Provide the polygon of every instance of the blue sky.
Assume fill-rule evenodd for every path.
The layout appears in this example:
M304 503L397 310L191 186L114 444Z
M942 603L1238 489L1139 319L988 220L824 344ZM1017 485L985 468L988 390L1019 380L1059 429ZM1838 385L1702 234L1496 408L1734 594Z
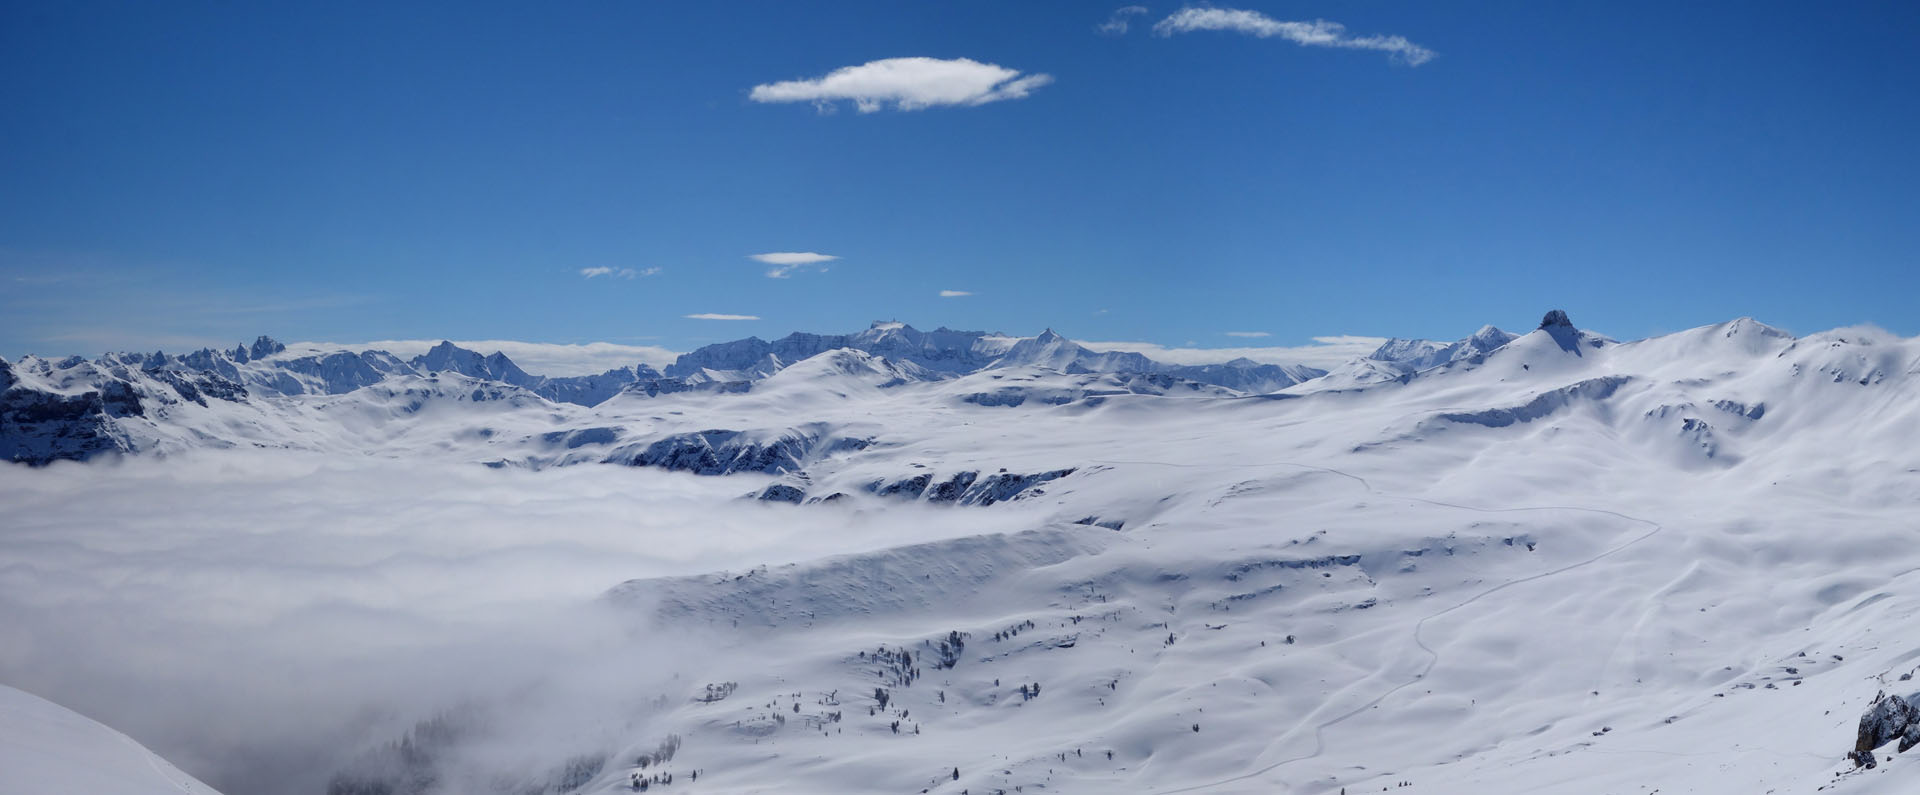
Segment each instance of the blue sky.
M1525 330L1549 307L1565 307L1579 323L1628 339L1749 315L1801 333L1865 321L1914 335L1920 283L1920 68L1911 57L1920 11L1914 4L1230 2L1215 6L1144 3L1123 32L1095 30L1124 3L939 2L807 3L5 3L0 6L0 354L227 346L254 335L341 341L430 338L624 342L686 349L715 339L861 329L876 318L1032 335L1048 325L1076 338L1206 346L1301 343L1323 334L1463 337L1485 322ZM752 259L777 252L836 256L816 264Z

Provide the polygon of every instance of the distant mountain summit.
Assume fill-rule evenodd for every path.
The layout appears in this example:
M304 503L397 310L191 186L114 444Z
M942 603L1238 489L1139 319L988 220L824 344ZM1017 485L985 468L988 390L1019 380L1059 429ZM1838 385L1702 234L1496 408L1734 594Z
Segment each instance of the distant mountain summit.
M715 380L753 380L766 377L794 363L836 349L856 349L897 362L910 363L934 372L956 374L980 370L1001 356L1018 339L1002 335L939 328L931 332L922 332L902 322L875 322L869 329L855 334L827 335L797 332L770 342L753 337L705 346L680 356L663 371L667 377Z
M1442 342L1420 339L1389 339L1366 358L1371 361L1390 363L1392 370L1403 374L1414 372L1489 353L1513 341L1519 336L1487 324L1467 338L1451 342Z
M901 322L885 321L853 335L792 334L770 342L751 337L702 347L681 356L664 370L666 377L702 381L753 381L765 378L798 362L837 349L851 349L924 370L930 378L952 377L985 370L1030 367L1076 374L1099 373L1129 373L1166 375L1247 392L1273 392L1324 374L1324 370L1298 365L1263 364L1242 358L1216 365L1175 365L1159 362L1139 353L1119 351L1095 352L1048 328L1033 338L1019 338L996 333L941 328L926 333Z

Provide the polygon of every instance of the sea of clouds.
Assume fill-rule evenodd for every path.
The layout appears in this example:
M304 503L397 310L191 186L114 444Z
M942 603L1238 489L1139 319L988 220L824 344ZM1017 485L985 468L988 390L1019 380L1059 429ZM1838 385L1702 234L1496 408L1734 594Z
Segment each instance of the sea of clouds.
M746 569L942 538L1030 528L1034 518L1019 510L985 512L895 505L883 512L834 505L801 510L738 499L762 479L716 478L598 465L538 472L490 469L476 465L265 451L226 451L0 471L0 682L36 693L118 728L227 793L320 792L330 775L434 713L466 709L489 715L490 746L515 757L489 760L501 770L529 770L558 755L634 737L635 705L664 695L680 701L703 681L723 679L733 656L697 629L654 626L650 611L600 600L607 589L629 579Z

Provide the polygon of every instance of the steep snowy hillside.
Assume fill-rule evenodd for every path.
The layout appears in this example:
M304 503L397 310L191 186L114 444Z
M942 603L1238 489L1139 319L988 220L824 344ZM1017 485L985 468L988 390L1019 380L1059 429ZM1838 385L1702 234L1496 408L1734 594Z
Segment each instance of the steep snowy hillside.
M7 795L47 795L51 793L87 793L101 795L219 795L214 789L187 775L125 735L43 699L0 684L0 793Z
M1456 343L1391 342L1364 363L1284 389L1239 389L1126 354L1095 354L1055 333L1022 340L882 324L852 339L751 340L688 354L646 388L628 387L592 407L552 401L499 362L457 354L343 393L208 397L219 373L143 366L160 358L18 363L6 372L12 450L154 450L178 457L184 480L155 458L0 469L0 509L24 518L0 540L17 573L0 579L0 609L72 631L0 658L0 676L94 711L61 660L167 599L75 596L69 581L82 572L106 594L124 573L179 566L188 593L291 565L344 572L273 621L224 601L167 620L210 622L205 636L337 620L444 577L461 587L430 591L442 621L473 622L494 587L565 593L559 609L611 619L625 632L567 652L545 675L476 673L465 690L436 671L404 714L348 715L313 730L338 741L326 774L286 782L284 792L622 792L903 792L1895 793L1920 787L1903 735L1920 712L1883 700L1868 738L1857 733L1879 695L1911 696L1920 667L1920 451L1920 342L1865 328L1795 337L1746 318L1636 342L1608 340L1555 311L1524 336L1488 328ZM226 759L197 774L217 784L260 781L242 754L141 734L174 759ZM170 655L167 636L128 639L133 660ZM375 700L363 679L345 678L328 700ZM473 582L421 562L442 557L486 572ZM258 526L284 542L234 544ZM627 665L638 649L674 653ZM407 633L442 624L408 618Z

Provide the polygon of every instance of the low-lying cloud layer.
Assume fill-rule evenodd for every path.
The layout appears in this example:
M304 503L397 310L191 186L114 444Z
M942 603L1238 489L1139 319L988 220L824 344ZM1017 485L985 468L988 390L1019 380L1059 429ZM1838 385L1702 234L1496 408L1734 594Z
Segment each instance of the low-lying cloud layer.
M751 478L708 478L610 466L585 466L547 472L497 471L475 466L269 452L232 452L33 469L0 465L0 616L0 681L42 695L126 732L229 793L312 793L365 749L393 740L416 721L447 709L472 708L498 717L492 740L511 755L475 761L474 775L541 764L619 736L632 739L633 703L665 695L680 701L696 677L725 675L730 655L710 655L713 643L687 631L648 626L647 617L597 601L607 588L631 578L742 569L943 537L1022 528L1022 513L889 510L884 519L847 510L798 511L731 499L759 484Z
M1213 348L1173 347L1147 342L1103 341L1076 341L1085 347L1098 352L1113 351L1137 352L1157 361L1182 365L1216 364L1242 358L1262 363L1289 365L1299 364L1326 369L1366 356L1378 348L1388 338L1348 335L1314 337L1312 345ZM1228 332L1229 336L1243 337L1255 335L1264 336L1263 332Z

